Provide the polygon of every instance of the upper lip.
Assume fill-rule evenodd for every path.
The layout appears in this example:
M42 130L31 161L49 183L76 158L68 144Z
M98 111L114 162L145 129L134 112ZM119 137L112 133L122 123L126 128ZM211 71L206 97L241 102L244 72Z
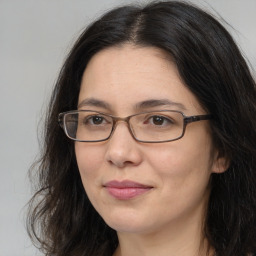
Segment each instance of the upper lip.
M104 184L104 187L123 188L152 188L152 186L128 180L119 181L115 180L111 180L113 181L110 181Z

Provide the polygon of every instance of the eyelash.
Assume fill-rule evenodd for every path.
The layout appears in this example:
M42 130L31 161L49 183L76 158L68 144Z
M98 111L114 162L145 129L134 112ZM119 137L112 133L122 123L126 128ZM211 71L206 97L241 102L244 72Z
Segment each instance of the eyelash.
M160 121L165 123L167 122L169 124L173 124L173 121L169 118L164 116L158 115L152 115L154 116L150 116L145 120L151 122L153 125L158 126L157 124L154 124L154 120L155 122L154 118L159 118L162 120ZM165 126L162 124L158 125L161 126Z

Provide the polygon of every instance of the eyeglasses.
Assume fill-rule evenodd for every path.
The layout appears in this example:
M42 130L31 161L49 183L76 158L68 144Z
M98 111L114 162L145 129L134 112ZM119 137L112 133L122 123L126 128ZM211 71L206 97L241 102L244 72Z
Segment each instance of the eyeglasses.
M132 115L123 118L114 116L96 111L86 110L78 110L76 111L72 111L60 113L58 119L60 125L64 130L67 137L75 141L86 142L99 142L108 140L112 135L118 122L126 122L131 135L137 141L147 143L158 143L174 141L183 137L188 123L211 119L213 115L203 115L185 116L182 112L174 110L165 110L145 112Z

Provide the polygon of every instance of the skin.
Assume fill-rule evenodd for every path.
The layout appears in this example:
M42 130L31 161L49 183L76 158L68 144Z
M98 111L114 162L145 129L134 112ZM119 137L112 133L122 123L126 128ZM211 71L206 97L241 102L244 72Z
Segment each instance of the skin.
M92 204L109 226L116 230L119 238L119 247L114 254L123 256L134 255L166 255L185 256L200 255L206 255L207 242L202 235L203 222L209 194L209 181L211 173L225 171L224 160L218 157L218 153L214 148L208 120L188 124L183 138L174 142L150 144L137 142L132 137L125 122L119 122L112 136L108 141L93 143L75 142L76 158L84 187ZM141 47L127 44L117 47L113 47L103 50L95 55L89 63L84 73L79 96L78 108L99 111L117 116L122 117L145 111L170 109L182 111L186 115L192 115L207 114L196 98L185 86L181 79L174 63L168 59L163 51L152 47ZM149 191L129 200L119 200L111 196L103 185L112 180L130 180L153 187ZM152 99L160 100L165 99L182 104L154 106L141 109L135 108L138 103ZM82 101L92 98L108 103L108 107L90 102L89 104Z

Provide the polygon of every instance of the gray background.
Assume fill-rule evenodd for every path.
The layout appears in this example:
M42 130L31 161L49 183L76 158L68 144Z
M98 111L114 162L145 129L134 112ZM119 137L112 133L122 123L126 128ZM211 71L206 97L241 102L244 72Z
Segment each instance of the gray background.
M38 128L42 125L40 121L44 112L53 85L64 58L75 39L79 34L84 26L110 8L115 5L132 2L123 0L17 0L0 0L0 110L1 114L0 127L0 202L1 206L0 215L0 256L28 256L41 255L32 246L26 233L24 226L25 205L31 195L31 190L27 175L28 168L39 153ZM252 67L256 68L256 32L255 28L256 22L256 0L193 0L192 3L200 4L216 15L221 15L231 26L224 24L233 35L241 48L251 62Z

